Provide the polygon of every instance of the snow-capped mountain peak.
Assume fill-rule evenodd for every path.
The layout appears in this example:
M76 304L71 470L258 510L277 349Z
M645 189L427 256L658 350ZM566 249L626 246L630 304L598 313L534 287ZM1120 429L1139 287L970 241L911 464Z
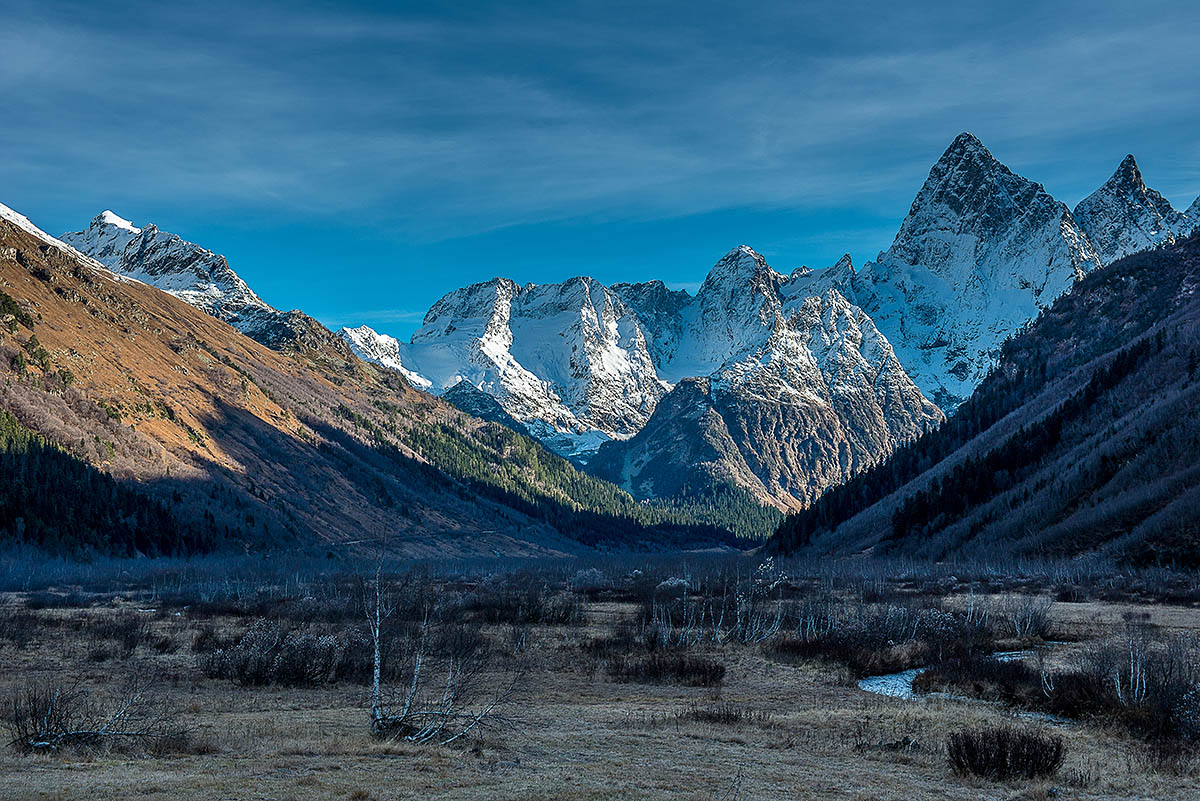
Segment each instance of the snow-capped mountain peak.
M949 412L958 405L990 369L1002 341L1065 291L1087 271L1099 265L1100 259L1064 204L1053 199L1040 185L1015 174L996 159L973 134L959 134L931 169L891 247L854 276L848 293L889 339L907 370L925 394Z
M264 344L272 345L295 332L300 322L298 313L280 311L265 303L228 264L224 257L150 224L140 227L107 209L91 220L87 229L62 235L64 242L116 273L155 286L224 321Z
M343 327L336 333L348 343L352 351L361 359L400 371L415 385L423 389L429 389L432 384L428 379L408 369L403 363L401 356L402 343L397 339L388 335L379 333L364 324L356 328Z
M643 424L666 389L657 376L646 335L635 313L616 291L589 277L576 277L560 283L522 286L507 278L498 278L454 290L435 302L408 344L376 335L372 341L362 329L343 329L342 335L362 357L403 370L416 383L440 394L464 382L495 397L503 409L554 449L569 456L588 454L609 438L629 436Z
M105 210L94 219L105 225L110 225L129 232L136 235L142 230L134 226L132 222L119 216L110 210Z
M1190 232L1200 220L1192 221L1178 211L1159 193L1146 185L1134 157L1131 153L1124 158L1112 176L1098 189L1078 204L1074 211L1074 217L1096 249L1102 262L1106 264L1130 254L1170 242Z
M434 393L467 392L469 386L493 396L505 412L558 452L587 459L607 440L624 440L644 428L665 392L678 382L700 377L714 403L759 404L800 416L791 422L829 426L840 443L852 438L854 454L843 460L835 443L817 455L810 449L789 450L759 440L741 446L773 455L764 461L749 457L736 482L769 502L787 505L805 498L941 419L941 414L905 376L884 336L834 286L822 286L816 298L798 291L822 271L797 271L791 279L772 269L762 255L744 244L730 250L712 267L696 295L670 290L661 281L607 286L589 277L574 278L555 284L521 286L505 278L456 289L435 302L408 344L361 327L340 332L360 356L420 377ZM853 276L853 268L847 256L831 272ZM658 416L671 417L677 403ZM721 406L731 423L735 412Z

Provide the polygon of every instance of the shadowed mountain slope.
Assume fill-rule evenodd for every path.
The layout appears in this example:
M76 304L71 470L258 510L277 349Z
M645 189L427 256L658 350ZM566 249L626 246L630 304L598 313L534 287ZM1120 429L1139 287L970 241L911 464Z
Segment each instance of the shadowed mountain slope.
M1200 280L1200 236L1164 248L1132 255L1089 274L1003 347L999 364L944 426L896 452L881 465L824 494L813 506L786 519L770 544L779 551L809 548L840 553L874 549L937 557L960 555L1110 553L1137 563L1200 564Z

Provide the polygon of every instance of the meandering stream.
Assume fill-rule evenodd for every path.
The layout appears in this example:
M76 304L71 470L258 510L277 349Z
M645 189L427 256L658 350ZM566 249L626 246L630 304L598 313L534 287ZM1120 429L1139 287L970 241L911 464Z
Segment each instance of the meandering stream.
M879 695L910 700L920 697L913 689L915 678L929 668L921 667L898 672L867 677L857 682L860 690ZM1018 717L1058 724L1067 724L1071 721L1055 715L1030 711L1015 711ZM1002 662L1019 661L1035 654L1036 650L1018 650L994 652L993 657ZM928 697L950 698L961 701L983 703L992 703L981 699L950 693L929 693ZM1051 642L1047 646L1053 646L1059 644Z
M867 692L892 697L911 699L915 697L913 686L916 677L929 668L921 667L893 673L867 677L858 681L858 687ZM1033 655L1036 651L1030 650L1021 650L1017 651L1002 651L993 653L993 657L1002 662L1015 661L1023 659Z

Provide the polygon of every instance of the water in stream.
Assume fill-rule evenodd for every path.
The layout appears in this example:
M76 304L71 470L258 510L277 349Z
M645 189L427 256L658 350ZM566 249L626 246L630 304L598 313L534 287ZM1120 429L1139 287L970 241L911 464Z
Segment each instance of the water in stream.
M924 672L927 668L921 667L893 673L867 677L858 682L859 689L874 694L910 700L918 697L913 689L913 683L917 676ZM1070 723L1066 719L1050 714L1028 711L1015 712L1018 717L1058 724ZM1004 662L1021 660L1032 656L1036 651L1030 650L994 652L993 656L999 661ZM936 693L930 695L970 702L979 702L980 699L951 694Z

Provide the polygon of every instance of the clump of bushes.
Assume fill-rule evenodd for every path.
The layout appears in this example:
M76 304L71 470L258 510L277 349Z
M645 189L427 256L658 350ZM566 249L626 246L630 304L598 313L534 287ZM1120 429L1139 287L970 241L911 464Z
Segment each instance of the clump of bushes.
M706 687L719 686L722 682L727 671L724 665L712 659L680 652L653 652L645 655L635 656L626 655L613 657L607 664L607 673L614 681L650 684L676 684L688 686Z
M343 679L363 681L371 672L371 645L367 638L358 633L326 634L286 630L279 623L263 619L256 622L236 644L230 647L219 647L202 654L200 665L202 672L210 678L231 679L244 686L262 686L272 684L287 686L313 686Z
M1021 729L1011 726L990 726L974 729L964 729L950 735L947 741L947 759L953 771L960 776L972 775L998 781L1047 777L1057 772L1063 763L1066 751L1062 738L1042 731Z
M703 704L693 702L676 716L678 720L724 726L736 727L748 724L768 724L773 719L769 712L753 710L730 702Z
M542 582L532 579L522 581L518 576L504 583L488 582L462 601L462 609L478 622L494 625L504 624L515 625L583 625L586 621L583 601L573 593L559 594L552 593Z
M817 659L844 664L859 676L900 671L947 659L964 658L992 651L993 643L992 627L986 618L932 607L914 607L890 604L886 605L844 604L807 611L796 626L794 635L777 638L768 647L768 654L785 661Z
M1045 699L1039 672L1022 660L1000 660L990 654L980 654L969 657L945 660L930 667L916 676L913 682L913 690L920 693L937 692L951 692L1022 707L1040 707Z

